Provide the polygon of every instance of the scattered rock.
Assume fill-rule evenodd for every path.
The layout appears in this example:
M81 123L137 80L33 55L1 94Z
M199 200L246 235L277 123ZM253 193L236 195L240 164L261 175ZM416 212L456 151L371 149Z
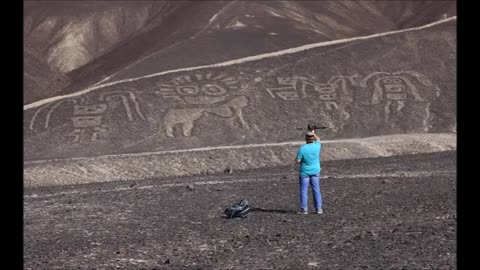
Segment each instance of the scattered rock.
M125 254L126 252L125 248L121 247L119 248L118 249L115 253L116 254Z
M401 189L390 189L392 197L384 196L381 201L369 200L372 194L391 185L377 185L383 180L360 179L361 186L351 181L334 181L324 185L333 208L331 219L316 219L310 214L304 219L293 214L296 210L297 183L278 181L276 189L268 180L252 186L241 184L233 186L229 184L204 186L195 192L188 192L196 188L197 180L220 180L233 177L221 174L214 177L192 178L187 182L174 179L170 181L180 183L173 188L156 190L138 189L141 200L128 194L120 204L116 201L117 194L106 193L102 196L94 195L83 199L70 195L56 199L68 210L78 206L77 212L55 214L57 203L52 197L39 199L27 198L25 207L29 215L25 215L27 251L26 267L34 269L42 268L41 259L47 260L43 268L48 269L62 268L64 264L58 260L48 260L47 256L52 254L51 249L65 258L78 247L88 247L75 257L82 260L83 252L92 256L84 261L87 267L109 261L121 268L136 269L151 269L153 263L159 269L181 268L184 263L187 269L218 267L222 269L233 268L233 259L240 258L240 263L235 266L247 269L259 268L263 269L274 268L294 269L307 268L308 263L318 263L318 268L339 269L345 268L347 259L354 258L348 263L355 268L386 269L394 262L397 270L403 267L402 260L408 259L408 269L430 268L438 269L449 262L454 269L456 224L454 220L454 187L455 179L438 181L427 178L419 178L426 181L403 181ZM224 210L222 202L234 200L238 196L244 196L258 202L258 206L268 210L285 208L285 212L254 212L246 223L227 223L218 216ZM201 205L201 212L196 212L180 203L184 198L175 197L179 194L178 185L182 194L186 194ZM262 262L240 256L252 251L268 251ZM72 237L58 246L49 247L51 240L64 235ZM412 214L419 206L429 211L422 215ZM98 247L92 243L82 245L86 240L95 240L103 245ZM105 208L88 208L83 206L97 205L106 202ZM162 195L170 193L175 200L163 200ZM265 173L257 179L270 179L271 173ZM35 207L38 202L47 207L45 211ZM301 258L303 265L295 264L294 256ZM48 226L52 219L62 226ZM46 213L45 220L37 219L42 213ZM97 218L107 212L109 218ZM291 196L291 202L285 202L286 196ZM414 247L414 252L401 252ZM378 256L368 257L370 251ZM128 188L132 181L122 185ZM337 203L332 203L334 198L338 198ZM317 257L323 260L311 261ZM286 190L289 185L293 191ZM431 226L425 226L427 220ZM309 234L313 228L314 235ZM106 204L115 201L113 205Z

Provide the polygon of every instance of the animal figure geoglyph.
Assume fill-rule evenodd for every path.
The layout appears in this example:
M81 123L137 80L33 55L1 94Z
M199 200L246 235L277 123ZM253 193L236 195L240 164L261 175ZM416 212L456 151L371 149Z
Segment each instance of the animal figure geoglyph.
M232 118L238 119L243 129L249 129L249 125L245 121L243 117L242 109L248 105L248 99L244 96L239 96L219 105L215 104L215 106L196 108L168 109L164 118L164 123L166 127L166 135L169 137L174 137L174 127L180 124L183 136L188 137L192 135L192 130L194 126L194 122L204 116L213 115L225 118L234 117Z

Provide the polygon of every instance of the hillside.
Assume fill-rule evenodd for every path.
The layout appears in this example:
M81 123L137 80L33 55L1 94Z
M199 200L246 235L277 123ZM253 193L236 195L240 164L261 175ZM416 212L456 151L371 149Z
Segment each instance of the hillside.
M456 18L420 29L327 45L320 44L316 47L285 52L263 57L249 58L236 63L150 76L108 84L89 89L84 94L55 99L50 102L33 104L25 110L25 159L36 159L86 156L195 148L199 147L292 141L303 135L294 128L312 122L330 127L321 134L323 139L366 137L380 135L411 133L456 132Z
M456 1L450 1L26 1L24 11L24 43L35 48L40 60L50 65L46 69L58 70L70 80L68 86L62 86L61 92L65 94L79 91L101 81L106 82L146 75L171 69L199 65L210 64L263 53L276 51L306 44L362 36L424 25L456 14ZM25 104L39 100L45 96L54 96L58 91L47 90L45 95L30 94L40 89L25 88Z

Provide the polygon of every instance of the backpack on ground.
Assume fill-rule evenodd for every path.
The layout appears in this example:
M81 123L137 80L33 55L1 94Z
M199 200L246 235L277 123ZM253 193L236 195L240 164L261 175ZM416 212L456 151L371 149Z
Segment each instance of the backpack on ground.
M238 217L243 218L247 217L250 211L250 207L247 200L240 200L239 202L225 209L225 213L229 219L235 218Z

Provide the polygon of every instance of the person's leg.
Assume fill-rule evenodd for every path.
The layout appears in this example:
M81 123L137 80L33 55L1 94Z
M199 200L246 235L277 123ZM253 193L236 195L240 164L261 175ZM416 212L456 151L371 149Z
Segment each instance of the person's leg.
M310 181L312 189L312 193L314 202L314 205L317 211L321 209L322 209L322 198L320 190L320 174L316 174L316 175L311 176Z
M300 205L301 211L305 211L306 213L308 210L308 193L309 177L307 176L299 176L299 185L300 201Z

